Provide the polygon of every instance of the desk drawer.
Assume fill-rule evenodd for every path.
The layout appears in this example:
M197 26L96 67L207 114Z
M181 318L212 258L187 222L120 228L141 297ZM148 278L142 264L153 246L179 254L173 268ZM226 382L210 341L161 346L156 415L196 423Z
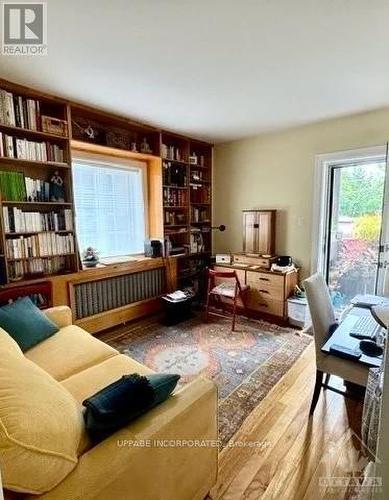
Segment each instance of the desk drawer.
M277 300L284 300L284 280L283 276L274 275L262 273L254 272L247 271L247 283L251 288L261 292L266 295L268 295Z
M285 316L284 315L285 303L283 300L276 300L257 290L250 288L247 302L248 308L257 311L281 317Z

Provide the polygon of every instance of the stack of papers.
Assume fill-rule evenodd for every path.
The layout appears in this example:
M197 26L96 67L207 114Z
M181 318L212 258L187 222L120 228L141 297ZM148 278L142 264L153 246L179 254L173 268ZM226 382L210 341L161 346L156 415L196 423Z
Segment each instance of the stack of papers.
M180 302L185 300L189 298L191 295L180 290L178 290L174 292L166 295L166 296L162 297L166 300L170 302Z

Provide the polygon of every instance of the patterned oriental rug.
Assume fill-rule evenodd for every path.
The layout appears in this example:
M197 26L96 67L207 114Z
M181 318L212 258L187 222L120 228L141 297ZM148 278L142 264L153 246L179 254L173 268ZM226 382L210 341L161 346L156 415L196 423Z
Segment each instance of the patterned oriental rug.
M231 333L231 321L223 318L212 318L212 322L204 323L202 317L196 317L175 326L164 326L155 318L100 334L99 338L121 352L133 358L157 372L177 373L181 375L181 384L188 383L200 374L212 378L219 388L219 437L223 448L237 431L251 412L268 393L295 362L313 338L292 328L282 327L263 321L248 320L240 317L237 323L237 331Z

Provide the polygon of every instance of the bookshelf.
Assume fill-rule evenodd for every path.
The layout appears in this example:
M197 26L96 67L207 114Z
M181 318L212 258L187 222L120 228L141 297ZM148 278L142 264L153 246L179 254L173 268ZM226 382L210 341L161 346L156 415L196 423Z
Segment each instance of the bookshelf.
M0 281L2 285L36 279L48 276L75 272L79 271L76 241L74 229L74 213L72 189L70 135L67 103L54 97L1 80L0 87L0 222L1 229L0 250ZM55 174L63 180L63 188L59 194L52 189L49 182Z
M28 282L57 275L80 272L80 268L75 229L72 177L72 148L88 151L96 148L140 161L145 161L149 166L149 224L151 237L163 237L170 241L171 255L177 254L178 283L188 283L205 264L211 253L212 177L212 145L135 121L79 103L73 102L0 79L0 285ZM56 171L64 182L64 199L52 199L48 182ZM58 225L58 219L63 220L66 211L67 226ZM40 226L30 225L37 217L41 219ZM27 219L27 225L21 226L20 219ZM8 190L11 183L17 191Z

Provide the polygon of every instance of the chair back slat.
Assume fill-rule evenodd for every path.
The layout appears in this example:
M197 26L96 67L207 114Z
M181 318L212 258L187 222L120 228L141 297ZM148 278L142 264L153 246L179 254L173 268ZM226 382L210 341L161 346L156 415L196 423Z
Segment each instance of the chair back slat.
M210 269L208 269L208 271L209 275L215 278L229 278L234 279L232 278L237 278L237 274L235 270L231 271L217 271Z

